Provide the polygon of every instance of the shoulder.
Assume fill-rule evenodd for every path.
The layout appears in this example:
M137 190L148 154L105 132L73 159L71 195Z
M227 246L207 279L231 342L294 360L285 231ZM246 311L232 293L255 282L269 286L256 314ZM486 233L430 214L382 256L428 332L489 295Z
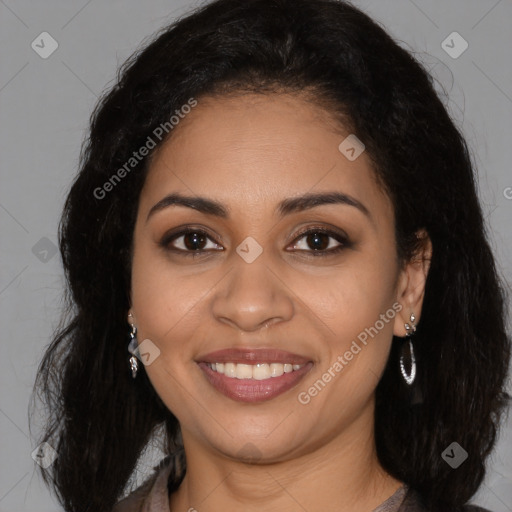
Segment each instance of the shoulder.
M123 499L116 504L112 510L112 512L141 512L145 500L150 494L158 475L155 473L148 478L145 482Z
M443 510L432 510L428 507L425 504L419 493L409 488L404 500L402 504L397 512L492 512L487 509L474 505L468 504L460 507L449 509L443 508Z
M141 511L144 501L149 494L152 487L154 483L155 476L153 476L123 499L116 504L112 510L112 512L137 512Z
M160 487L162 487L169 468L169 457L165 457L158 465L153 468L153 473L138 487L127 496L116 504L112 510L112 512L141 512L145 503L152 494L153 494L160 489L156 489L157 483L160 483Z

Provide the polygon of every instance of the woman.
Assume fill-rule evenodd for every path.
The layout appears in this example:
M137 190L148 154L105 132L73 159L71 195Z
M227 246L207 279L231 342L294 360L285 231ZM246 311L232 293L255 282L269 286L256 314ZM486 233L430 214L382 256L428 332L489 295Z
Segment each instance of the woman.
M170 26L122 67L118 82L95 109L81 167L65 204L60 233L61 251L70 291L70 318L51 343L40 368L37 384L46 395L50 418L44 438L59 454L44 476L67 511L245 510L430 511L477 510L465 505L483 481L485 458L491 451L507 396L503 389L511 347L505 331L504 296L486 236L467 145L435 93L430 76L373 21L347 3L329 0L217 0ZM161 425L165 428L167 456L142 486L122 499L141 453Z

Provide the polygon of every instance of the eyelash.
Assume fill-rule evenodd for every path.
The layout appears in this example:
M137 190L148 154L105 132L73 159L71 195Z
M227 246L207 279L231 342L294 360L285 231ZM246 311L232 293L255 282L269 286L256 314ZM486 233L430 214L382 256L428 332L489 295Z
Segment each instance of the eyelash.
M327 250L304 250L300 249L299 252L308 252L310 257L325 257L337 254L343 250L352 246L351 242L345 234L329 230L325 228L317 227L310 227L297 234L293 241L294 245L301 239L310 234L324 234L334 239L341 244L334 248ZM212 250L206 250L202 249L193 251L168 247L170 244L177 239L188 234L198 234L203 235L207 238L216 243L208 234L207 232L201 229L191 228L185 228L178 232L165 235L158 244L167 251L174 252L186 257L191 257L193 258L202 256L206 252Z

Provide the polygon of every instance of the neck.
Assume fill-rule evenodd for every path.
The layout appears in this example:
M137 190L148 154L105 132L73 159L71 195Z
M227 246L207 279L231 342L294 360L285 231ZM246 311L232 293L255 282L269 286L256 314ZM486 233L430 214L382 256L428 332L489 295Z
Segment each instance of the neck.
M306 453L279 462L250 464L243 463L209 451L183 433L187 462L187 473L180 487L170 498L170 511L187 510L205 512L224 510L262 511L335 510L342 512L366 512L375 508L389 497L401 486L401 482L386 473L377 459L374 439L372 406L371 414L363 414L348 428L320 446L314 446Z

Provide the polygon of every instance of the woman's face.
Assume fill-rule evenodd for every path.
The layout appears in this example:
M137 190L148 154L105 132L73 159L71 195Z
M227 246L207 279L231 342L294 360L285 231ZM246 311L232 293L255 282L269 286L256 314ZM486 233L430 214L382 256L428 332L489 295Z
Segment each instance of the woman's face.
M404 336L403 320L411 314L404 297L407 279L397 260L392 204L374 180L368 157L351 138L338 148L347 136L328 114L297 96L276 94L201 99L154 156L141 194L134 235L134 254L132 272L132 319L138 328L138 340L147 356L146 370L157 393L180 422L185 442L232 457L247 455L264 460L284 460L315 449L341 437L350 438L372 430L374 390L386 364L393 333ZM164 198L171 195L196 201L196 209ZM327 194L329 201L309 197Z

